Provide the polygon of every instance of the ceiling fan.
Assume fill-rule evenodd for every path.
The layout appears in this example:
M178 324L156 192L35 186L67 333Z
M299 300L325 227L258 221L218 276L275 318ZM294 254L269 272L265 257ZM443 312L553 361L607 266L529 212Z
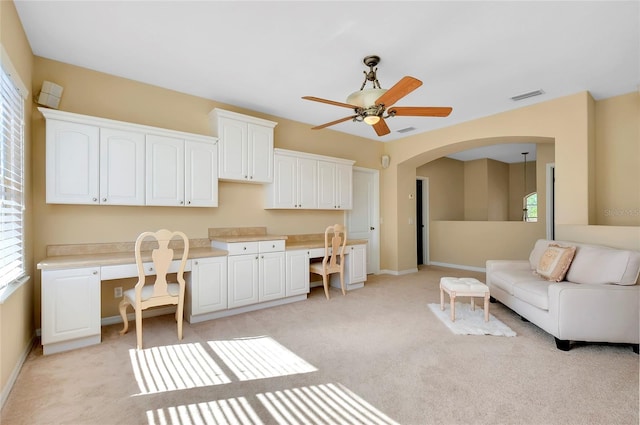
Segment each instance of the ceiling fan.
M392 106L399 100L422 85L422 81L410 76L406 76L389 89L382 89L376 75L377 68L373 69L380 61L380 57L375 55L365 56L363 63L369 67L369 72L364 71L365 79L360 89L347 97L346 103L328 100L311 96L301 97L304 99L333 105L353 109L355 114L311 128L315 130L324 128L350 120L357 122L365 122L373 127L379 137L391 133L384 119L397 116L446 117L451 113L452 107L434 107ZM364 89L369 80L374 88Z

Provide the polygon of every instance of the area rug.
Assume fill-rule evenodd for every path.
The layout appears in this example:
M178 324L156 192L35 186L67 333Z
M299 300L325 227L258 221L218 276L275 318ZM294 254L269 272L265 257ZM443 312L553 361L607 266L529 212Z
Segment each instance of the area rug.
M433 303L428 305L430 310L455 334L464 335L482 335L505 336L509 337L516 336L515 332L502 322L490 314L489 321L484 322L484 311L481 307L476 305L475 311L471 310L470 303L457 303L455 309L456 317L455 323L450 320L450 304L446 302L444 312L440 308L440 304Z

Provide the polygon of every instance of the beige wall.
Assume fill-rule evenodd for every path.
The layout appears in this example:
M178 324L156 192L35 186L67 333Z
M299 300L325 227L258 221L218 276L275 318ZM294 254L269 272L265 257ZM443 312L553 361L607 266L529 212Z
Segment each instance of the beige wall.
M595 199L594 177L595 125L595 103L588 92L584 92L426 133L413 136L385 145L385 150L394 160L393 165L382 174L382 187L387 191L384 196L397 201L383 203L381 214L385 224L381 230L382 245L387 247L388 253L381 260L381 268L400 271L414 269L415 247L411 242L415 230L407 221L414 207L406 195L412 188L416 167L437 158L458 151L491 144L513 142L555 143L554 159L556 166L556 200L555 217L557 238L563 236L563 226L589 226ZM484 239L473 240L468 238L464 242L481 247L488 242ZM625 243L614 237L612 232L611 244L618 245ZM532 241L521 239L520 243L531 245ZM545 235L544 227L535 234ZM545 164L539 164L537 180L541 178L539 168Z
M601 225L630 226L640 226L640 94L636 92L632 93L596 102L596 133L595 159L596 191L596 214L595 223Z
M487 210L487 220L492 221L504 221L508 220L509 192L509 165L499 161L487 160L487 183L488 187Z
M464 220L464 162L446 157L440 158L423 165L416 170L416 175L422 177L427 177L429 182L429 216L430 220Z
M487 182L487 159L479 159L464 162L464 219L472 221L477 220L487 220L488 214L488 204L489 194Z
M34 254L36 263L44 258L46 245L104 242L133 241L141 231L164 227L183 230L189 238L207 238L207 228L212 227L266 226L269 232L279 234L320 233L330 224L344 221L343 212L319 211L264 210L263 205L264 193L262 185L227 182L219 182L219 208L140 207L60 205L45 204L45 120L37 109L33 116L34 150L33 154L34 176L34 210L38 219L34 226L37 237ZM312 131L308 125L258 113L141 83L42 58L35 57L33 88L39 88L44 80L52 81L65 87L59 110L202 134L210 134L208 114L215 106L276 121L275 136L276 147L352 159L361 167L379 168L382 146L381 142L350 136L330 130ZM103 291L102 316L107 317L115 313L117 300L113 296L112 283L108 283ZM40 279L36 273L36 295L35 308L36 326L39 326L39 310Z
M30 347L34 336L33 309L33 279L22 286L0 305L0 394L4 395L22 357ZM0 42L4 48L23 83L29 88L33 70L33 55L20 22L13 2L7 1L0 1ZM32 270L33 234L32 230L33 217L31 197L31 132L28 123L25 130L25 200L26 204L25 219L25 257L27 270ZM29 123L31 119L30 103L27 99L25 111L25 122Z

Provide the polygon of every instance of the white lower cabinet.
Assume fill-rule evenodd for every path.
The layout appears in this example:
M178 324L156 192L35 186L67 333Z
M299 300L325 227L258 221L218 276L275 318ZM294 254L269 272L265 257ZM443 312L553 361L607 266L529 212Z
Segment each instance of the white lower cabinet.
M49 354L98 343L101 341L100 267L88 268L53 270L46 270L42 272L42 287L41 292L42 314L42 342L44 354Z
M306 294L309 292L309 251L307 250L286 251L286 268L285 291L286 296L290 296Z
M350 284L365 282L367 277L367 260L366 245L362 244L363 245L352 245L346 247L348 253L345 265L345 273L347 282Z
M258 287L259 281L258 254L230 256L228 258L228 307L231 308L258 303L259 299Z
M189 322L192 322L193 317L199 315L227 309L228 307L227 282L227 256L220 257L200 258L192 260L192 267L191 272L186 279L186 286L185 313Z

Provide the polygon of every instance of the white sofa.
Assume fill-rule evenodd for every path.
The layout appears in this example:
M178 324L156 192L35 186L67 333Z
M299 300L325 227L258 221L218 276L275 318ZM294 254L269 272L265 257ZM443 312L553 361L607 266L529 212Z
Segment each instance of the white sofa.
M523 319L531 322L555 337L557 349L567 351L571 348L571 341L623 343L631 344L637 354L640 337L640 286L638 282L640 270L640 252L572 242L540 239L535 244L528 260L487 260L486 265L486 280L491 296L520 315ZM575 255L562 282L548 281L537 274L536 269L544 252L551 243L563 246L576 246Z

